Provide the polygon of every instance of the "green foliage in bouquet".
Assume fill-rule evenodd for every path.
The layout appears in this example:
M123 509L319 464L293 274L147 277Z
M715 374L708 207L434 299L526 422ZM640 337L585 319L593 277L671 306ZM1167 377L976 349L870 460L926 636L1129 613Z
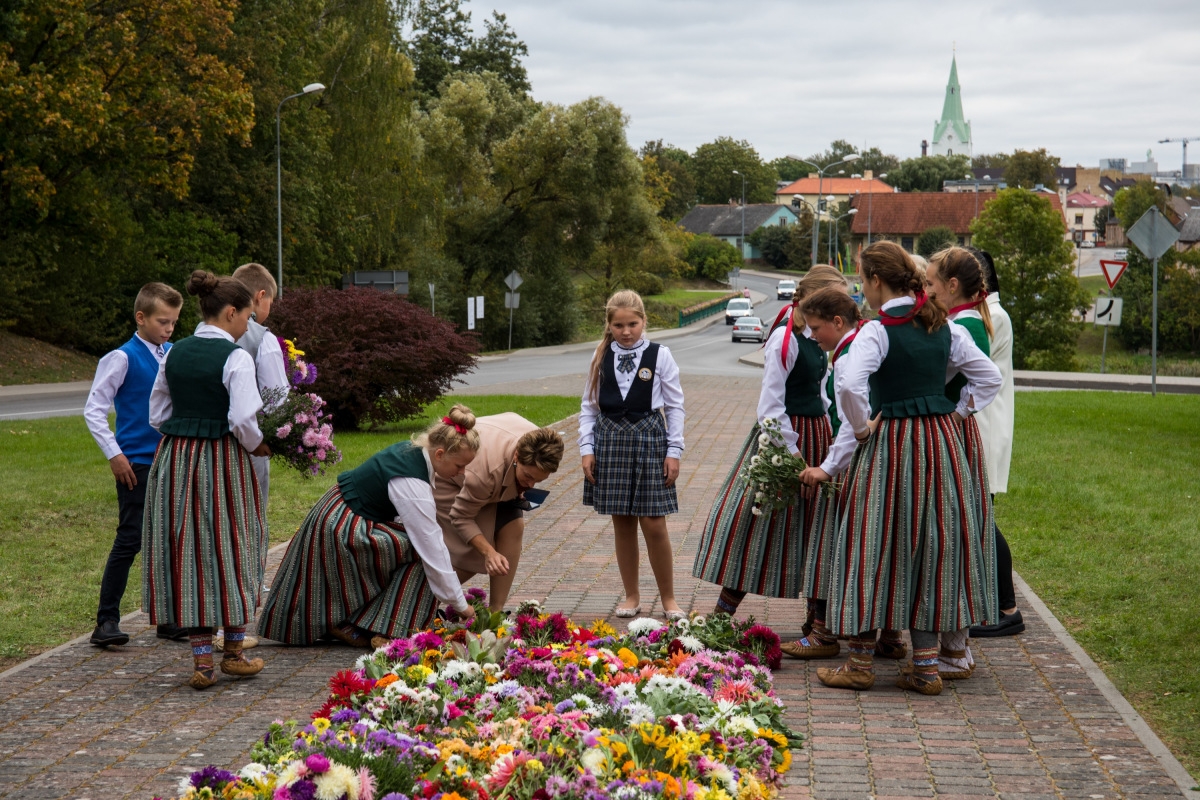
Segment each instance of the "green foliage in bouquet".
M759 434L757 442L757 452L753 454L739 476L753 493L754 505L752 511L755 515L784 508L793 503L800 489L799 475L807 466L802 456L791 454L784 444L778 420L768 419L759 423Z

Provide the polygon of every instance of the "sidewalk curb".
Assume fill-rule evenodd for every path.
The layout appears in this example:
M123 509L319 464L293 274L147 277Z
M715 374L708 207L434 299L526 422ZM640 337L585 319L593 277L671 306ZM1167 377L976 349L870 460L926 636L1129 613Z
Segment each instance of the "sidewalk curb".
M0 673L0 681L19 673L26 669L49 659L74 645L88 642L92 634L86 633L17 664ZM125 624L145 612L140 608L121 617L120 623ZM268 550L268 557L277 551L288 546L291 541L291 537L288 540L273 546ZM138 630L137 634L131 635L131 639L142 632ZM98 651L105 648L97 648Z
M48 396L89 391L92 384L91 380L59 383L12 385L4 386L0 384L0 397L14 397L35 395L40 396Z
M1054 635L1059 642L1080 665L1085 673L1146 748L1156 759L1188 800L1200 800L1200 793L1192 789L1200 783L1194 779L1140 715L1124 697L1101 669L1081 647L1041 599L1017 573L1013 572L1014 584Z

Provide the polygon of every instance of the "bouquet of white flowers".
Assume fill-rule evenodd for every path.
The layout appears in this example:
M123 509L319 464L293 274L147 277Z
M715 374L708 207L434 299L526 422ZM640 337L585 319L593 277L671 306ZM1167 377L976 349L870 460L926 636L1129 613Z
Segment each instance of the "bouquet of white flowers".
M784 444L778 420L768 419L760 423L757 450L740 472L740 478L747 484L748 490L752 494L754 505L751 512L756 515L785 508L794 502L800 489L799 475L807 466L802 456L791 454Z

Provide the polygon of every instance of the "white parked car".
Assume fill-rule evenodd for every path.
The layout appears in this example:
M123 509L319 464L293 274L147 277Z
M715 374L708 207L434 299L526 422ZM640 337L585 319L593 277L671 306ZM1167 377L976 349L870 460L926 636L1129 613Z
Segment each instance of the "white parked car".
M1113 256L1114 260L1121 260L1123 261L1128 259L1128 253L1127 249L1118 249L1113 252Z
M736 320L743 317L752 315L752 307L750 299L740 298L734 298L729 301L726 307L725 313L727 325L733 325Z
M763 342L766 337L765 326L760 318L747 316L740 318L734 323L731 334L731 341L736 342L748 340Z

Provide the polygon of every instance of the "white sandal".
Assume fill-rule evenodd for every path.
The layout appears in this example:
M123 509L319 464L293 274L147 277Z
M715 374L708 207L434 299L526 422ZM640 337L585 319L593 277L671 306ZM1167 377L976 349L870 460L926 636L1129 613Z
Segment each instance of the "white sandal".
M641 608L640 604L630 608L616 608L613 615L618 618L632 618L641 613Z

